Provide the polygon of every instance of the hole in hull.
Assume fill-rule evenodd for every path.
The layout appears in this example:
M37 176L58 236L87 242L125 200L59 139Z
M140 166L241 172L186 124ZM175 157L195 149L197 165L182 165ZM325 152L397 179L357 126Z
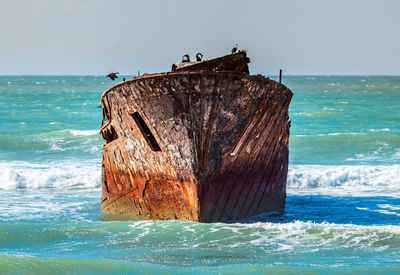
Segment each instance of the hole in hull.
M118 136L113 126L112 125L108 128L103 130L102 133L103 138L106 140L106 143L109 143L113 141L114 140L118 139Z
M132 114L132 115L142 134L146 141L153 151L159 152L161 149L159 145L151 131L148 126L145 122L141 116L138 112L136 112Z

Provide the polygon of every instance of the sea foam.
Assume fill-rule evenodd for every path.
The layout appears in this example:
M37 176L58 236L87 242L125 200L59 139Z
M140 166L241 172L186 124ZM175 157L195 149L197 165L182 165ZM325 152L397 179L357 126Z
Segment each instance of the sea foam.
M7 190L28 188L26 189L53 188L95 188L100 186L101 168L100 164L90 163L73 163L69 164L61 163L38 164L26 162L12 162L10 163L0 163L0 189Z
M289 167L287 183L287 189L288 193L309 193L335 195L372 195L370 194L400 197L400 165L380 166L356 165L358 166L334 166L312 165L293 165ZM98 188L101 184L101 167L100 162L92 162L65 163L55 162L57 163L38 164L26 162L20 162L0 163L0 189L7 190L27 188L35 189L42 188Z
M289 169L287 185L289 193L300 193L304 192L319 193L337 195L370 195L372 192L375 195L383 195L400 197L400 165L378 166L359 165L351 166L334 166L312 165L292 165Z
M72 135L77 136L90 136L99 134L99 130L68 130Z

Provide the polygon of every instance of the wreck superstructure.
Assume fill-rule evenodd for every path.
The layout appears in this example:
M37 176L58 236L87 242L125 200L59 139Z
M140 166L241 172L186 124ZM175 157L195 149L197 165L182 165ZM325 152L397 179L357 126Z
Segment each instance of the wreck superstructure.
M285 204L288 163L288 142L289 134L288 109L292 93L286 86L260 75L249 75L248 65L249 59L244 51L211 60L174 64L171 72L144 75L120 83L107 90L100 99L103 112L101 133L106 142L102 151L102 211L106 214L131 214L153 219L182 219L205 222L226 221L249 217L268 211L282 210Z

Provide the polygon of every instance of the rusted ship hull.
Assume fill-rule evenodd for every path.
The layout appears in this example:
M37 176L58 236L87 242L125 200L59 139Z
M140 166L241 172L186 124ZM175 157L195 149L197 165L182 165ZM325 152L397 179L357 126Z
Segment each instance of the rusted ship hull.
M268 211L282 210L285 204L288 163L288 140L289 136L288 107L293 93L283 85L259 75L253 76L240 72L215 72L193 71L147 75L120 83L106 91L102 96L103 122L101 133L107 142L103 149L102 184L102 212L108 214L130 214L155 219L182 219L205 222L226 221L249 217Z

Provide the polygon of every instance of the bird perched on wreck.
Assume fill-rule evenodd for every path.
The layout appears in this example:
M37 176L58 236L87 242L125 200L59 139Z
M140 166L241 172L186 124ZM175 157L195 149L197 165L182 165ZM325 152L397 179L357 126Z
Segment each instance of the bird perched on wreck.
M185 54L182 58L182 62L184 63L185 62L190 62L190 58L188 54Z
M196 61L202 61L203 55L202 53L197 53L196 56Z
M232 49L231 52L232 54L236 53L237 49L238 49L238 45L236 43L235 45Z
M107 78L108 76L111 80L115 81L114 80L119 77L116 75L120 73L118 72L114 72L116 73L111 73L106 76Z

